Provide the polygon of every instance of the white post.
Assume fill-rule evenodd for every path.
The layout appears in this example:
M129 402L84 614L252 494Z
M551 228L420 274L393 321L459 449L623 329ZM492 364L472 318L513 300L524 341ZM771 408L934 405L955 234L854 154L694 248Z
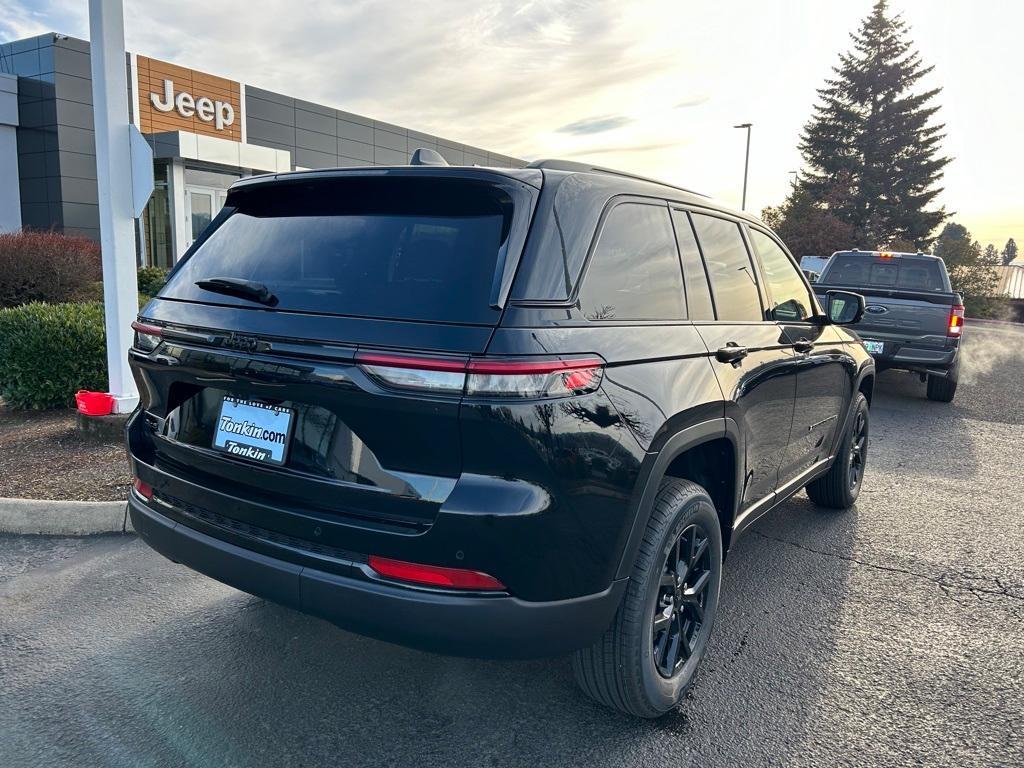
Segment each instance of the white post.
M138 392L127 363L127 352L133 340L130 325L138 313L131 151L130 144L123 9L121 0L89 0L92 81L105 312L109 390L115 400L115 413L129 413L138 403Z

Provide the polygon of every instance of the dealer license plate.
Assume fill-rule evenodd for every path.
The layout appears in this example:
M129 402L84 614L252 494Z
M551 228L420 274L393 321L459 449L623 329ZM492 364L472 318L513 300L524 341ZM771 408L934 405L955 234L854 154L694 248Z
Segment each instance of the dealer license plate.
M880 341L865 340L863 343L867 352L873 355L880 355L884 353L884 343Z
M283 465L286 458L294 414L294 410L252 401L225 397L218 418L213 443L214 448L237 457L274 465Z

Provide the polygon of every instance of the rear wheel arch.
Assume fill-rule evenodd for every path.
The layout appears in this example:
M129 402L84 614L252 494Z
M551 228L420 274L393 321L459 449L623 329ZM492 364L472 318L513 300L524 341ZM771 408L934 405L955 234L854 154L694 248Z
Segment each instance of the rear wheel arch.
M660 482L670 477L694 482L704 488L711 497L718 515L722 537L723 551L727 551L730 543L736 500L736 468L737 464L735 445L726 435L693 445L677 454L667 466Z
M615 578L628 578L659 490L667 478L690 480L703 486L712 497L721 526L723 549L727 550L731 537L736 511L737 490L740 486L742 467L739 457L743 455L742 436L735 421L728 418L717 418L695 424L681 430L671 437L651 459L650 469L638 482L631 529Z

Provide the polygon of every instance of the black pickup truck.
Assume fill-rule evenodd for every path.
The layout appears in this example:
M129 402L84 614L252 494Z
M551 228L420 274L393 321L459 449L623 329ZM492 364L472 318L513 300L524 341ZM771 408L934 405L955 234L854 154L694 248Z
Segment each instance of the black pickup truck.
M927 398L942 402L952 402L957 388L959 369L959 349L964 323L964 308L961 296L953 290L942 258L923 254L870 251L839 251L832 255L813 287L821 302L825 302L829 290L855 291L865 296L866 306L864 316L853 328L862 339L868 352L874 357L879 371L889 368L902 369L918 373L927 384Z

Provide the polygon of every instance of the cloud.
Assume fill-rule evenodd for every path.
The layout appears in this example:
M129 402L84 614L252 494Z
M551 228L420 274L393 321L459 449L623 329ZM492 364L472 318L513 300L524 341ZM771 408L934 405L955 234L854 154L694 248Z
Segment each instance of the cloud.
M39 0L29 3L20 3L15 0L15 3L5 2L0 5L0 43L36 36L51 31L64 31L60 28L55 29L52 25L54 19L62 19L62 27L67 25L76 30L81 30L83 34L87 34L87 4L83 2L69 2L65 0Z
M633 118L623 115L611 115L607 116L587 118L573 122L556 129L556 132L577 135L587 135L605 132L620 128L633 122Z
M681 141L668 141L666 142L652 142L637 144L627 144L612 146L586 148L563 153L567 156L572 157L592 155L621 154L642 153L675 148L687 142Z
M707 94L702 94L684 100L677 103L672 107L675 109L682 109L694 107L702 105L708 102L710 98Z
M649 7L641 9L613 0L537 0L528 3L503 0L461 0L416 4L363 0L341 3L325 0L309 0L300 6L286 0L265 0L256 4L239 0L125 0L126 37L129 50L349 111L513 155L551 151L545 144L551 125L565 125L567 135L584 135L623 126L629 118L618 117L604 126L573 120L573 115L621 115L643 96L652 80L667 76L680 65L675 41L653 41ZM32 34L49 28L87 38L88 27L81 0L15 1L17 22L4 25L8 39L31 27Z

